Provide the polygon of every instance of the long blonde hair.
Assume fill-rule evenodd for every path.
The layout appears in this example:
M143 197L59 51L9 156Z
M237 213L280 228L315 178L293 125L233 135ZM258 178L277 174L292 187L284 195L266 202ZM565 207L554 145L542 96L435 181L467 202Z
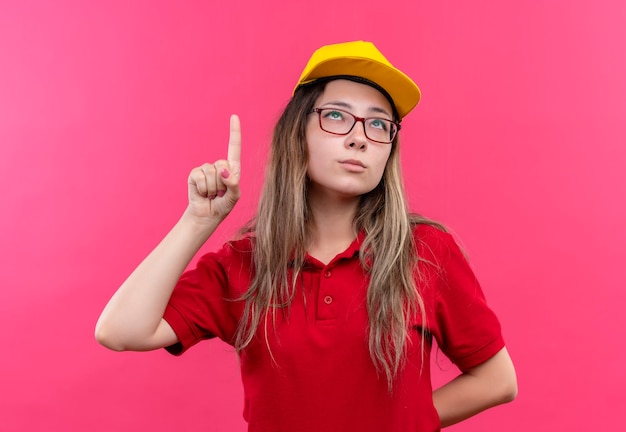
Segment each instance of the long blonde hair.
M308 155L305 132L307 118L317 98L323 93L327 80L297 90L275 126L264 185L256 216L241 232L254 235L253 261L255 272L249 288L240 300L246 301L234 342L235 348L241 352L253 339L262 321L266 325L277 309L287 311L295 293L296 279L303 266L310 233L311 212L307 198L307 167ZM362 196L354 223L357 232L364 231L366 235L360 251L360 262L370 279L367 294L367 308L369 320L369 352L376 369L384 372L390 391L394 380L404 363L410 328L410 319L418 314L422 317L422 337L426 327L423 301L415 282L418 258L412 230L417 223L433 223L425 218L409 214L402 180L398 138L396 137L381 181L375 189ZM293 277L287 280L290 269Z

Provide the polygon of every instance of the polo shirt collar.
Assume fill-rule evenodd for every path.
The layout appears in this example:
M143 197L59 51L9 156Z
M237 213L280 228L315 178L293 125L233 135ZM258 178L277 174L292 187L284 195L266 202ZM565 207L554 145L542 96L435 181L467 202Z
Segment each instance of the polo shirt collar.
M365 239L365 232L361 230L351 244L342 252L337 255L326 265L324 265L319 261L307 253L305 256L305 267L324 267L333 266L337 262L342 259L350 259L359 256L360 249Z

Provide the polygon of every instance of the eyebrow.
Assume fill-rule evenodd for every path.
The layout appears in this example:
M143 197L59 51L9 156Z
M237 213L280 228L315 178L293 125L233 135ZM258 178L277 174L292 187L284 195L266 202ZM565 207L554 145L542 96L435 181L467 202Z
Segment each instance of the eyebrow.
M333 105L344 108L349 109L353 109L354 107L350 104L346 102L342 101L330 101L325 103L321 106L325 107L327 105ZM380 107L376 106L372 106L368 108L368 110L374 113L384 114L391 118L393 117L388 111Z

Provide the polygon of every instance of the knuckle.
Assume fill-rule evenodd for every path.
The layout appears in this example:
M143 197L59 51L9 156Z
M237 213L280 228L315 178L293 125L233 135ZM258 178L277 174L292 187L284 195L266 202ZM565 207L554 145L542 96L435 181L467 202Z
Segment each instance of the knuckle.
M201 170L208 176L209 175L215 171L215 167L214 164L208 163L206 163L201 166Z
M224 168L227 168L228 166L228 161L224 160L219 160L214 163L214 168L218 171L219 171Z

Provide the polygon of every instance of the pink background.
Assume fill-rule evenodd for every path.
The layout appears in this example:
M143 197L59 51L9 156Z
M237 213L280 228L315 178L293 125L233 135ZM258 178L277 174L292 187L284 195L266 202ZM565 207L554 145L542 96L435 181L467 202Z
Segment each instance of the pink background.
M623 402L625 347L626 145L626 7L621 0L517 2L487 1L446 1L234 2L176 1L92 2L66 0L5 2L0 6L0 232L1 251L0 330L0 431L109 431L244 431L241 387L235 353L222 342L202 343L180 359L164 353L115 353L98 346L93 337L94 322L113 291L171 227L186 205L186 177L192 167L225 156L230 112L240 113L244 135L243 197L235 212L207 247L211 249L228 238L254 211L271 129L311 51L324 44L355 39L373 40L390 60L415 79L423 91L423 101L403 124L403 161L412 208L449 225L465 246L490 302L499 315L519 376L519 399L450 429L456 431L582 431L619 429ZM456 372L441 358L438 383Z

